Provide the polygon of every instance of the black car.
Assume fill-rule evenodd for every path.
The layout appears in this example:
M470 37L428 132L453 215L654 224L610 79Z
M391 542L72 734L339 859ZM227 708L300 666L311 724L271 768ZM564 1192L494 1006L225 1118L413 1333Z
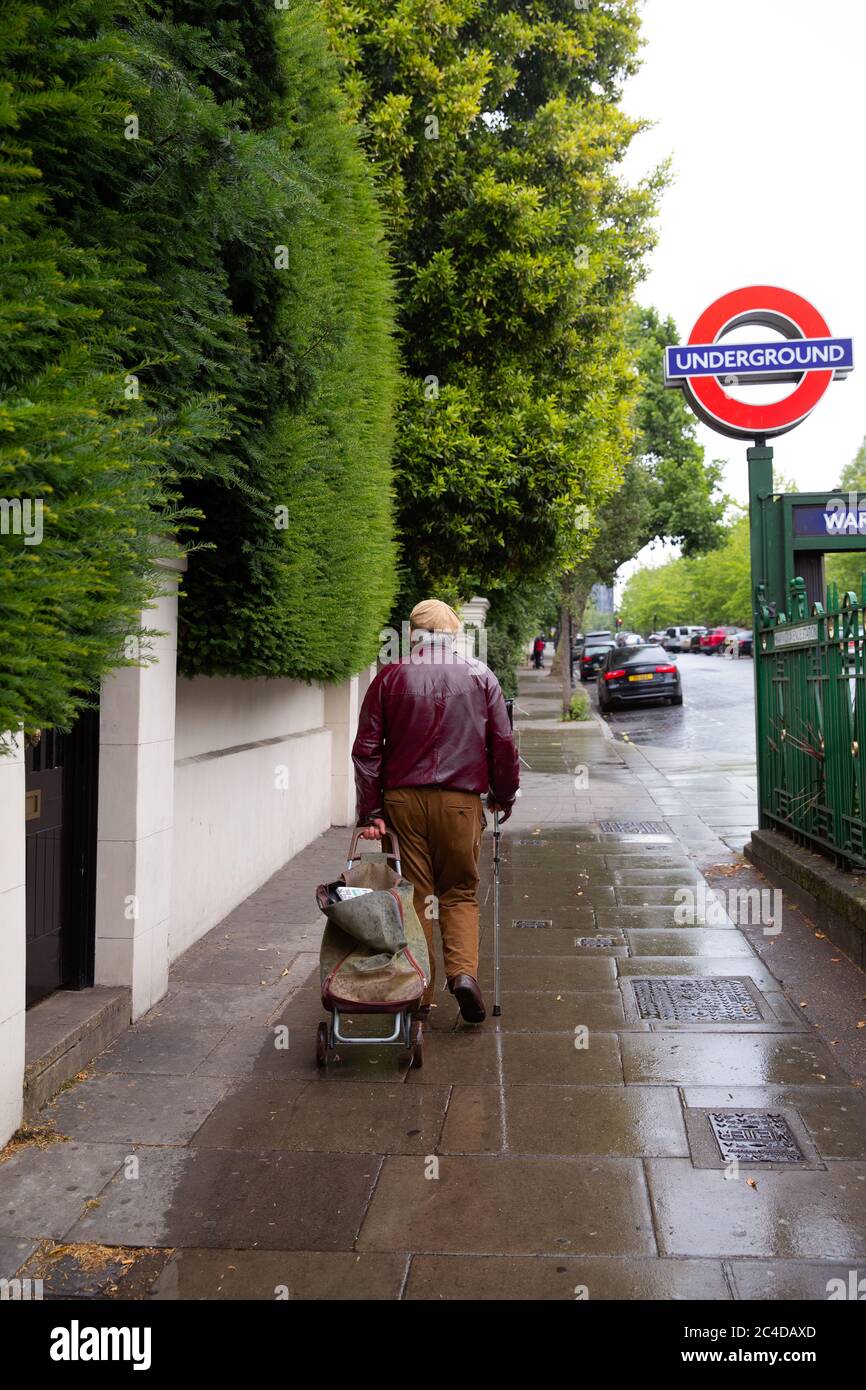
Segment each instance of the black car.
M598 706L602 712L608 712L617 704L668 700L675 705L682 705L683 701L680 672L668 653L657 644L632 648L614 648L607 654L599 672Z
M580 679L583 684L597 674L598 669L614 646L613 636L604 638L591 638L588 634L580 659Z

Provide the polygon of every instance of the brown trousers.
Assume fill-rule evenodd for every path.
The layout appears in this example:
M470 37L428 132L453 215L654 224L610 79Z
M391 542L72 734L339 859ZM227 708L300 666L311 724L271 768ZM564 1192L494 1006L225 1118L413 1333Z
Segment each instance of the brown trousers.
M435 950L434 923L438 920L441 935L445 972L448 979L463 972L477 978L479 938L478 871L481 835L485 822L480 794L432 786L390 789L384 792L385 820L397 833L403 876L414 885L414 904L426 936L430 958L430 983L422 1003L432 1003L435 977Z

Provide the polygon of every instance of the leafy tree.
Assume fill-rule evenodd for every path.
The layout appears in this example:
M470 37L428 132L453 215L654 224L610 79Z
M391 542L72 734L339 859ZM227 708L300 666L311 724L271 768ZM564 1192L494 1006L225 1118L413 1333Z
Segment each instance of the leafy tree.
M580 621L592 586L599 582L611 584L620 568L651 542L665 540L678 543L687 557L719 547L723 539L722 519L728 500L719 493L723 465L720 461L707 462L696 436L696 422L681 393L664 387L663 354L666 345L677 341L677 330L672 318L662 319L654 308L634 307L629 318L628 334L639 379L633 419L634 437L619 489L587 519L592 539L580 561L563 576L561 588L562 631L567 633L569 611ZM571 697L568 669L561 650L564 707Z
M531 5L500 0L323 0L349 101L367 130L367 142L381 176L399 282L399 311L406 375L398 419L396 497L403 542L403 602L430 590L457 598L533 583L577 559L582 541L574 523L578 508L612 492L627 454L633 379L624 328L629 299L651 240L650 223L660 179L629 189L616 171L639 125L617 109L622 80L636 68L638 14L633 0L610 0L582 10L565 0L537 0Z
M624 591L621 608L625 627L646 634L657 624L663 626L684 622L704 624L708 626L727 625L752 628L749 534L749 517L741 516L723 530L722 544L709 553L694 557L677 557L658 567L644 567L631 576Z
M866 571L866 555L862 552L827 554L825 561L825 576L827 584L836 582L840 595L851 590L861 596L863 575ZM844 496L850 492L866 492L866 437L865 437L854 459L844 467L834 492Z

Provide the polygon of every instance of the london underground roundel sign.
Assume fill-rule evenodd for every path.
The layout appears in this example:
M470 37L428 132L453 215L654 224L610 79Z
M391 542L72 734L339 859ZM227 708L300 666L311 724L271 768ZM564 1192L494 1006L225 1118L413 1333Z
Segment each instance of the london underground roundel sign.
M853 368L853 344L851 338L834 338L823 316L807 300L792 292L775 286L752 286L727 293L710 305L698 319L686 345L665 348L665 385L682 388L697 416L710 427L730 437L755 439L776 436L794 428L810 414L834 378L843 379ZM791 382L794 389L780 401L768 404L749 404L730 394L728 389L759 382ZM723 338L735 327L772 328L783 335L783 340L724 343Z

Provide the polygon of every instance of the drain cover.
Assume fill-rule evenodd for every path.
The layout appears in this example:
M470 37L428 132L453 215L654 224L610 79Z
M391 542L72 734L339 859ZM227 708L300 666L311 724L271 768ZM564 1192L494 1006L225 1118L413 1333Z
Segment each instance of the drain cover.
M515 919L511 922L513 927L521 929L539 929L552 927L552 919Z
M576 947L603 948L611 948L625 943L618 941L611 937L602 936L584 937L576 937L574 943Z
M761 1014L755 1002L742 981L727 977L689 978L660 978L634 979L633 986L640 1018L676 1021L761 1021Z
M597 823L601 832L608 833L659 835L671 833L669 827L665 822L641 821L601 821Z
M804 1157L786 1119L780 1114L756 1111L710 1112L708 1117L723 1160L736 1159L741 1162L768 1163L801 1163Z
M550 844L549 840L536 837L530 837L528 838L517 838L512 843L518 846L539 846L546 847Z

